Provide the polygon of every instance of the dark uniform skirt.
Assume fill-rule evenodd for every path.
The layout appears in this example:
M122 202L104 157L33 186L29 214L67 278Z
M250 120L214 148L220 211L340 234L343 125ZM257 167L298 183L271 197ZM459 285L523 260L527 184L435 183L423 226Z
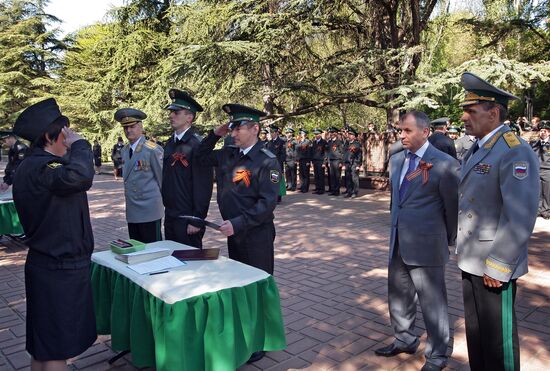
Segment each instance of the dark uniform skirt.
M94 343L97 337L90 277L90 258L83 260L67 263L50 263L38 262L32 251L28 255L25 267L25 280L27 304L26 339L26 349L37 361L64 360L74 357L82 353Z

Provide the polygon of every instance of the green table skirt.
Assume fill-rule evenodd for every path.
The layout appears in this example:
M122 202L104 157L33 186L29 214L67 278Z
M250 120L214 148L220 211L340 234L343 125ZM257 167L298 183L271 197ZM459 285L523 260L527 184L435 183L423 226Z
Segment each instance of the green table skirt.
M131 349L133 364L138 367L156 367L158 371L167 370L189 371L206 370L234 370L246 362L252 353L259 350L272 351L281 350L286 347L285 335L278 289L272 276L246 286L227 289L190 298L171 304L167 304L116 271L92 262L92 285L98 334L111 334L112 349L119 351Z
M5 234L12 234L16 235L23 234L23 229L20 223L18 215L13 202L6 203L0 203L0 235Z

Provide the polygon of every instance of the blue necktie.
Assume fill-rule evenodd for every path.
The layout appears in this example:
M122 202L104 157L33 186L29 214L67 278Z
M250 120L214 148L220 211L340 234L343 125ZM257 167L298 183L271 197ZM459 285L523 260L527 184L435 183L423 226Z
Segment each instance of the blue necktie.
M417 156L414 153L410 152L408 154L409 162L407 171L399 189L399 193L400 201L404 196L410 184L410 182L407 178L407 174L408 175L415 170L415 165L416 161L415 160Z

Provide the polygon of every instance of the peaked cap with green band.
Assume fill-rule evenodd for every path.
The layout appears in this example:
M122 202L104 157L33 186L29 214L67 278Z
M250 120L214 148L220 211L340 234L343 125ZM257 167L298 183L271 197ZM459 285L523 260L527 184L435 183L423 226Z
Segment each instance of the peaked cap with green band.
M507 92L492 85L474 74L469 72L464 72L461 78L461 83L466 92L464 101L460 105L461 107L487 102L491 102L498 103L507 108L509 100L519 99L519 98Z
M259 123L261 117L267 116L264 112L253 108L238 104L226 104L222 106L223 111L227 113L230 117L230 130L237 126L241 126L247 124L255 123Z
M435 127L438 127L445 126L450 122L450 118L446 117L442 117L431 121L431 125Z
M141 122L143 120L147 118L147 115L143 112L137 109L131 108L121 108L116 111L114 115L114 119L119 122L123 127L132 125L137 122Z
M203 107L196 101L194 100L188 92L176 89L170 89L168 93L171 101L165 108L165 109L173 111L178 111L182 109L186 109L194 113L201 112L203 111Z
M322 134L322 130L319 128L314 128L313 130L313 134Z

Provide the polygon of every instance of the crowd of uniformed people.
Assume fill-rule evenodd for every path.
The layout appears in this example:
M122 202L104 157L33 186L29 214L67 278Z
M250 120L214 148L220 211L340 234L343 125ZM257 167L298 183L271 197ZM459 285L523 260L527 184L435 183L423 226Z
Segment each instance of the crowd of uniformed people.
M123 178L129 237L144 242L162 241L161 224L164 217L164 238L201 248L214 180L217 184L217 200L223 220L219 231L227 238L229 257L274 274L274 208L287 191L309 192L311 171L314 179L314 193L338 196L345 186L344 197L355 198L359 192L359 172L363 165L365 143L354 128L347 126L343 128L314 129L310 138L307 129L260 124L265 112L238 104L227 104L222 107L229 120L202 137L193 124L203 107L186 91L171 89L166 110L173 133L163 147L145 137L143 127L147 114L135 108L121 108L114 113L114 118L123 128L127 144L120 137L111 154L115 178ZM94 243L86 194L101 166L101 148L96 141L93 150L89 142L69 128L69 119L62 114L54 98L50 98L29 107L20 114L11 132L1 132L4 146L9 147L8 162L0 188L3 192L13 183L13 197L25 234L25 243L29 248L25 271L27 302L27 350L32 355L32 370L53 370L66 368L65 360L81 353L96 340L90 281L90 259ZM465 132L444 117L431 122L433 132L423 146L431 145L465 167L464 160L472 157L481 138L466 127L474 115L470 108L504 96L505 104L512 97L483 85L463 106L468 115ZM539 162L542 189L538 214L550 218L549 185L550 123L536 122L538 136L531 143ZM399 133L400 140L390 151L406 154L407 172L403 169L400 181L407 183L415 161L408 158L411 146L406 143L407 133ZM513 164L509 174L519 180L534 174L529 161L521 159ZM382 349L379 355L390 356L413 349L397 347L408 345L397 343L387 349ZM503 125L502 136L510 148L522 145L521 139L507 135L508 125ZM511 273L512 265L487 259L492 270ZM492 165L480 163L473 168L477 174L488 174ZM418 173L427 176L430 166L417 160ZM261 350L251 355L250 363L259 359L264 355ZM498 142L498 137L482 147L488 151ZM517 276L506 274L498 277L504 282ZM424 115L414 114L418 126ZM485 357L478 352L472 351L471 357ZM22 138L30 143L30 148L18 139ZM513 353L517 354L515 332ZM407 126L401 121L396 129ZM216 143L224 137L221 148Z

